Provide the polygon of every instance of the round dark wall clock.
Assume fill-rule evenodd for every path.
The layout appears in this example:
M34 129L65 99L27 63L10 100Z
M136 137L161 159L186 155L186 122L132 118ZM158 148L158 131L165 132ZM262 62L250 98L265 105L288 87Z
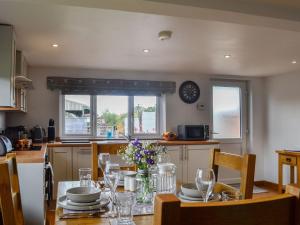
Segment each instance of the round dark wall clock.
M191 81L186 81L182 83L179 89L179 95L182 101L188 104L190 104L194 103L199 99L200 95L200 91L199 87L195 82Z

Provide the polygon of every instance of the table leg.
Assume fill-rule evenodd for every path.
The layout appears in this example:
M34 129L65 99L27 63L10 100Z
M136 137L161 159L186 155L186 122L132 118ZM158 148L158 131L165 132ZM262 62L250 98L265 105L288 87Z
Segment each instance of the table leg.
M295 173L294 166L290 166L290 184L294 184L295 182L295 178L294 180L295 175L294 171Z
M282 176L283 172L282 169L283 171L283 166L281 161L281 157L282 156L278 155L278 191L281 195L282 191Z

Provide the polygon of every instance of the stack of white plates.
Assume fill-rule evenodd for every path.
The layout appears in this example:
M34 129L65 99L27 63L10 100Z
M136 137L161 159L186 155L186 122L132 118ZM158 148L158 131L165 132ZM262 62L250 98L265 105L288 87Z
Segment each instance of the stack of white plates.
M203 199L200 192L198 190L196 186L196 184L192 183L187 183L189 184L185 184L181 185L181 190L178 194L178 197L183 201L188 202L192 202L203 201ZM221 198L220 194L212 194L209 199L209 201L220 201L221 199Z
M106 198L100 198L100 190L97 189L92 187L75 187L77 188L72 188L67 190L66 195L62 196L58 199L58 205L63 208L65 209L72 210L84 211L85 210L94 210L99 209L108 205L110 201Z

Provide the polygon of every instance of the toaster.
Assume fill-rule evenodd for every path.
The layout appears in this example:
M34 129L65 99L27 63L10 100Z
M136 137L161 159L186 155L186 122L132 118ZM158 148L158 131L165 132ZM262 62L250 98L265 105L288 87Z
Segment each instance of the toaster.
M6 136L2 135L0 135L0 156L3 156L7 154L7 153L12 151L13 150L11 141Z

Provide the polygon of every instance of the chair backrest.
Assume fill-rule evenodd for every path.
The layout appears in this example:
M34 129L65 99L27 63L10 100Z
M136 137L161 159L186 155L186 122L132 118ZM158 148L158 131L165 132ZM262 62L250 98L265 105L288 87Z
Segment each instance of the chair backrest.
M103 176L102 172L101 171L98 167L98 155L101 153L110 153L112 159L114 155L115 157L116 162L117 161L121 159L121 158L117 156L119 150L122 148L127 146L127 143L113 144L98 144L97 142L93 142L92 145L92 176L93 180L97 180L98 178ZM135 166L129 165L128 166L124 165L122 166L121 164L120 168L123 170L134 170L136 169Z
M201 203L181 203L179 199L174 195L171 194L157 195L155 200L154 225L193 225L197 224L204 225L280 225L299 225L299 216L300 212L299 207L299 188L294 187L298 190L292 193L281 194L270 197L233 201Z
M19 182L17 168L16 157L17 156L13 153L7 155L7 157L5 161L0 162L0 194L2 218L4 225L24 225L24 220L22 210Z
M220 166L223 167L235 170L240 171L241 178L240 191L243 196L244 199L248 199L252 198L253 193L254 179L255 167L256 155L252 154L244 154L243 156L239 155L222 152L218 149L213 149L211 153L211 157L210 166L214 171L216 176L216 179L218 179L218 170Z

